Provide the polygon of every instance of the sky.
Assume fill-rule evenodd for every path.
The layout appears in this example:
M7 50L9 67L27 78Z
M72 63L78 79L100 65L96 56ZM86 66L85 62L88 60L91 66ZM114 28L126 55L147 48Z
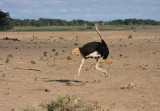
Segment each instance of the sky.
M143 19L150 19L160 21L160 0L0 0L0 10L1 8L3 12L9 12L11 18L18 19L35 19L44 18L57 19L61 19L69 21L75 19L79 19L91 21L107 21L119 19L126 19L130 18Z

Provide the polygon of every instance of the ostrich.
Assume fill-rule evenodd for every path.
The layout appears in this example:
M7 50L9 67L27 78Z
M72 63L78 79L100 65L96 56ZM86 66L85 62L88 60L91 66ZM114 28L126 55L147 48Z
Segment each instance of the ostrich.
M99 62L102 58L106 63L113 63L113 60L107 59L107 58L109 54L109 47L108 49L107 45L103 39L97 27L100 25L96 24L95 23L95 28L99 36L100 36L101 42L90 42L86 44L82 47L76 48L72 50L72 56L78 56L80 55L84 58L81 61L81 62L80 66L78 70L78 74L74 76L76 77L73 78L77 79L80 75L80 72L85 60L89 58L97 59L96 60L96 64L95 69L100 71L104 73L106 77L107 75L107 71L101 68L99 68Z

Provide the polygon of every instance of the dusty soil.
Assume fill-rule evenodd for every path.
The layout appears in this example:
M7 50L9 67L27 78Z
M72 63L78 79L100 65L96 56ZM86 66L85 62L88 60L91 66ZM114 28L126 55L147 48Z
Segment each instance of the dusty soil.
M100 41L96 31L70 31L66 32L62 31L58 32L19 32L0 32L0 104L0 111L22 111L29 106L35 107L36 111L41 111L42 109L39 105L45 101L55 99L59 96L71 95L75 95L82 100L89 101L98 102L102 107L108 111L160 111L160 29L147 29L145 30L119 30L101 31L102 36L109 46L110 52L109 58L114 59L116 63L109 65L102 62L99 67L106 69L108 73L108 77L105 78L103 73L94 69L95 65L95 59L90 59L86 60L77 83L76 82L70 85L65 83L74 79L74 74L78 74L77 73L82 57L71 57L71 49L82 46L87 42ZM3 40L4 37L15 38L22 41ZM129 83L133 85L133 87L128 87ZM47 56L44 56L44 52L46 52Z

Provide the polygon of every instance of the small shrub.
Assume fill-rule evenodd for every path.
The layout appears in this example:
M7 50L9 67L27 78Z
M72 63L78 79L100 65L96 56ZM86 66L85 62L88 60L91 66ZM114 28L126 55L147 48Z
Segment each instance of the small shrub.
M128 39L131 39L132 37L132 35L130 35L129 34Z
M9 63L9 59L12 58L13 58L13 54L8 54L6 58L6 63Z
M39 77L34 77L34 81L37 81Z
M76 46L78 46L78 43L73 44Z
M6 57L11 58L13 58L13 56L14 55L10 54Z
M128 89L130 88L126 86L122 86L122 87L119 88L121 89Z
M4 74L2 74L2 77L5 78L7 76Z
M47 56L47 52L45 50L44 55L45 56Z
M6 61L6 63L9 63L9 58L7 56Z
M69 56L68 55L67 60L71 60L72 58Z
M55 56L58 56L59 53L57 52L56 51Z
M67 95L67 96L62 97L58 97L58 99L56 100L52 100L52 101L47 103L47 102L40 103L42 104L40 106L44 108L45 109L47 109L47 111L104 111L97 103L89 102L85 102L81 101L76 97L75 96L71 97Z
M128 85L120 87L120 89L130 89L136 86L132 83L129 83Z

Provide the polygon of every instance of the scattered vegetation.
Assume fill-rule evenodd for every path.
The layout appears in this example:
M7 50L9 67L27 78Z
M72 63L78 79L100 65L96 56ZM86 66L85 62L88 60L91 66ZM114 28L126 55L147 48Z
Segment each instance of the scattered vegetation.
M7 56L6 61L6 63L9 63L9 58Z
M134 83L128 83L130 84L120 87L120 89L130 89L136 86L137 85L132 84Z
M44 51L44 56L47 56L47 51Z
M132 37L132 35L130 35L129 34L128 39L131 39Z
M58 100L53 100L49 102L44 102L39 105L45 109L47 109L47 111L104 111L98 104L98 103L89 102L85 102L80 100L76 97L75 96L71 97L67 95L68 96L61 97L61 96L56 99Z
M56 51L55 56L58 56L60 54L57 52Z
M128 89L130 88L126 86L122 86L122 87L119 88L121 89Z
M9 63L9 58L13 58L13 54L9 54L8 56L7 54L6 63Z
M31 62L32 64L36 64L36 62L32 60Z
M2 74L2 77L5 78L7 76L4 74Z
M40 77L34 77L34 81L38 81L36 80Z
M78 43L74 43L75 46L78 46Z
M72 58L69 56L68 55L67 60L71 60Z
M13 58L13 54L10 54L6 57L10 58Z

